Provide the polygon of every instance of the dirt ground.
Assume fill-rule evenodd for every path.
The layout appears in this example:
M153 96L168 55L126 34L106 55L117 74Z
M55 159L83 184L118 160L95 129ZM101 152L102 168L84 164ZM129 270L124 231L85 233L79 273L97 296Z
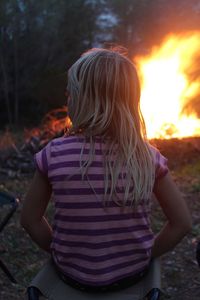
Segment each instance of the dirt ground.
M200 237L200 156L198 151L188 159L182 159L178 152L172 159L168 150L167 155L169 159L169 165L173 176L181 190L187 202L193 218L193 229L181 242L173 251L167 254L162 257L162 285L165 295L161 296L163 300L169 299L174 300L200 300L200 272L195 257L196 244ZM27 286L30 281L41 267L48 256L33 243L19 224L19 217L21 208L21 204L12 219L0 235L0 257L6 264L14 275L18 283L12 284L0 268L0 300L22 300ZM23 198L31 178L21 178L1 181L0 185L0 189L8 190L18 196L23 203ZM154 203L153 208L153 226L156 231L160 229L164 221L163 215L158 205Z

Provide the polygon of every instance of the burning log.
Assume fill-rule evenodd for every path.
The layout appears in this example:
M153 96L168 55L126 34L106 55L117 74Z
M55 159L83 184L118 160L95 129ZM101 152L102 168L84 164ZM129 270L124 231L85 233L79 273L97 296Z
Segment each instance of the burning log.
M25 130L25 137L22 143L18 146L13 137L11 133L7 130L3 135L1 139L0 148L0 178L17 178L23 175L27 175L32 174L35 169L33 159L33 155L41 149L52 139L56 137L62 136L64 133L64 128L69 127L69 120L66 116L66 108L62 108L51 111L47 114L39 127L29 130Z

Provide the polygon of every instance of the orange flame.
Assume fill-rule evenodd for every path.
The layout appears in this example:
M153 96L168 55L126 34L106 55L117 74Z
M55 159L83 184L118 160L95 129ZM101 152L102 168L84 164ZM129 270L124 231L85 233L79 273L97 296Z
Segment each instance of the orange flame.
M39 138L37 139L42 140L42 144L44 144L44 145L49 142L49 140L61 134L62 135L66 129L70 127L71 123L70 119L67 116L67 107L63 107L55 109L54 109L47 113L44 117L39 127L33 128L30 130L25 129L24 132L25 141L28 143L32 137Z
M139 68L139 72L141 76L142 89L141 96L141 108L146 124L148 138L171 138L176 137L181 138L191 136L200 136L200 120L195 111L186 112L185 107L194 99L199 96L200 101L200 82L197 77L196 79L190 79L192 74L196 74L198 70L197 62L200 52L200 32L189 32L183 35L168 35L160 47L154 47L149 56L140 57L136 57L136 63Z

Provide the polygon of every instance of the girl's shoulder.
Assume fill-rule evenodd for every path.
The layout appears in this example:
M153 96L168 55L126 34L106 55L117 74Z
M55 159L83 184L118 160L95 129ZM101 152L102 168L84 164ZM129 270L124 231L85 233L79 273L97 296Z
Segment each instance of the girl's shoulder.
M71 135L65 136L66 135L56 138L52 139L50 143L51 143L51 146L56 146L69 144L74 143L80 143L84 142L85 139L84 136L78 135Z
M165 157L161 154L160 150L153 145L152 144L148 144L149 148L154 160L156 161L160 159L161 157Z
M161 153L159 149L158 149L154 146L149 144L150 150L152 154L153 159L155 164L156 176L156 178L160 178L164 176L168 173L169 169L168 168L168 159L162 154Z

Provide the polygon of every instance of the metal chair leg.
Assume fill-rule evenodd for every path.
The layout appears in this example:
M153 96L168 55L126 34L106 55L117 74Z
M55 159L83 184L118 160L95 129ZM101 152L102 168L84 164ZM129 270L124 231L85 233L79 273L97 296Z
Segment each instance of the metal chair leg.
M158 288L154 288L148 293L147 298L147 300L159 300L160 296L160 290Z
M11 281L11 282L16 283L17 283L17 282L13 276L3 262L0 260L0 266L1 268L5 273Z
M6 192L0 191L0 206L2 207L5 205L11 205L11 207L5 217L1 220L0 225L0 232L2 231L9 221L13 215L17 208L19 204L19 200L10 194ZM5 265L0 258L0 267L11 281L11 282L16 283L18 283Z
M198 263L199 268L200 266L200 241L199 241L196 248L196 259Z
M35 286L30 286L29 288L28 286L27 292L28 296L28 300L39 300L41 294L38 288L34 287Z
M14 213L15 212L17 207L16 206L12 208L8 214L8 216L7 214L1 223L0 226L0 232L1 232L11 218Z

